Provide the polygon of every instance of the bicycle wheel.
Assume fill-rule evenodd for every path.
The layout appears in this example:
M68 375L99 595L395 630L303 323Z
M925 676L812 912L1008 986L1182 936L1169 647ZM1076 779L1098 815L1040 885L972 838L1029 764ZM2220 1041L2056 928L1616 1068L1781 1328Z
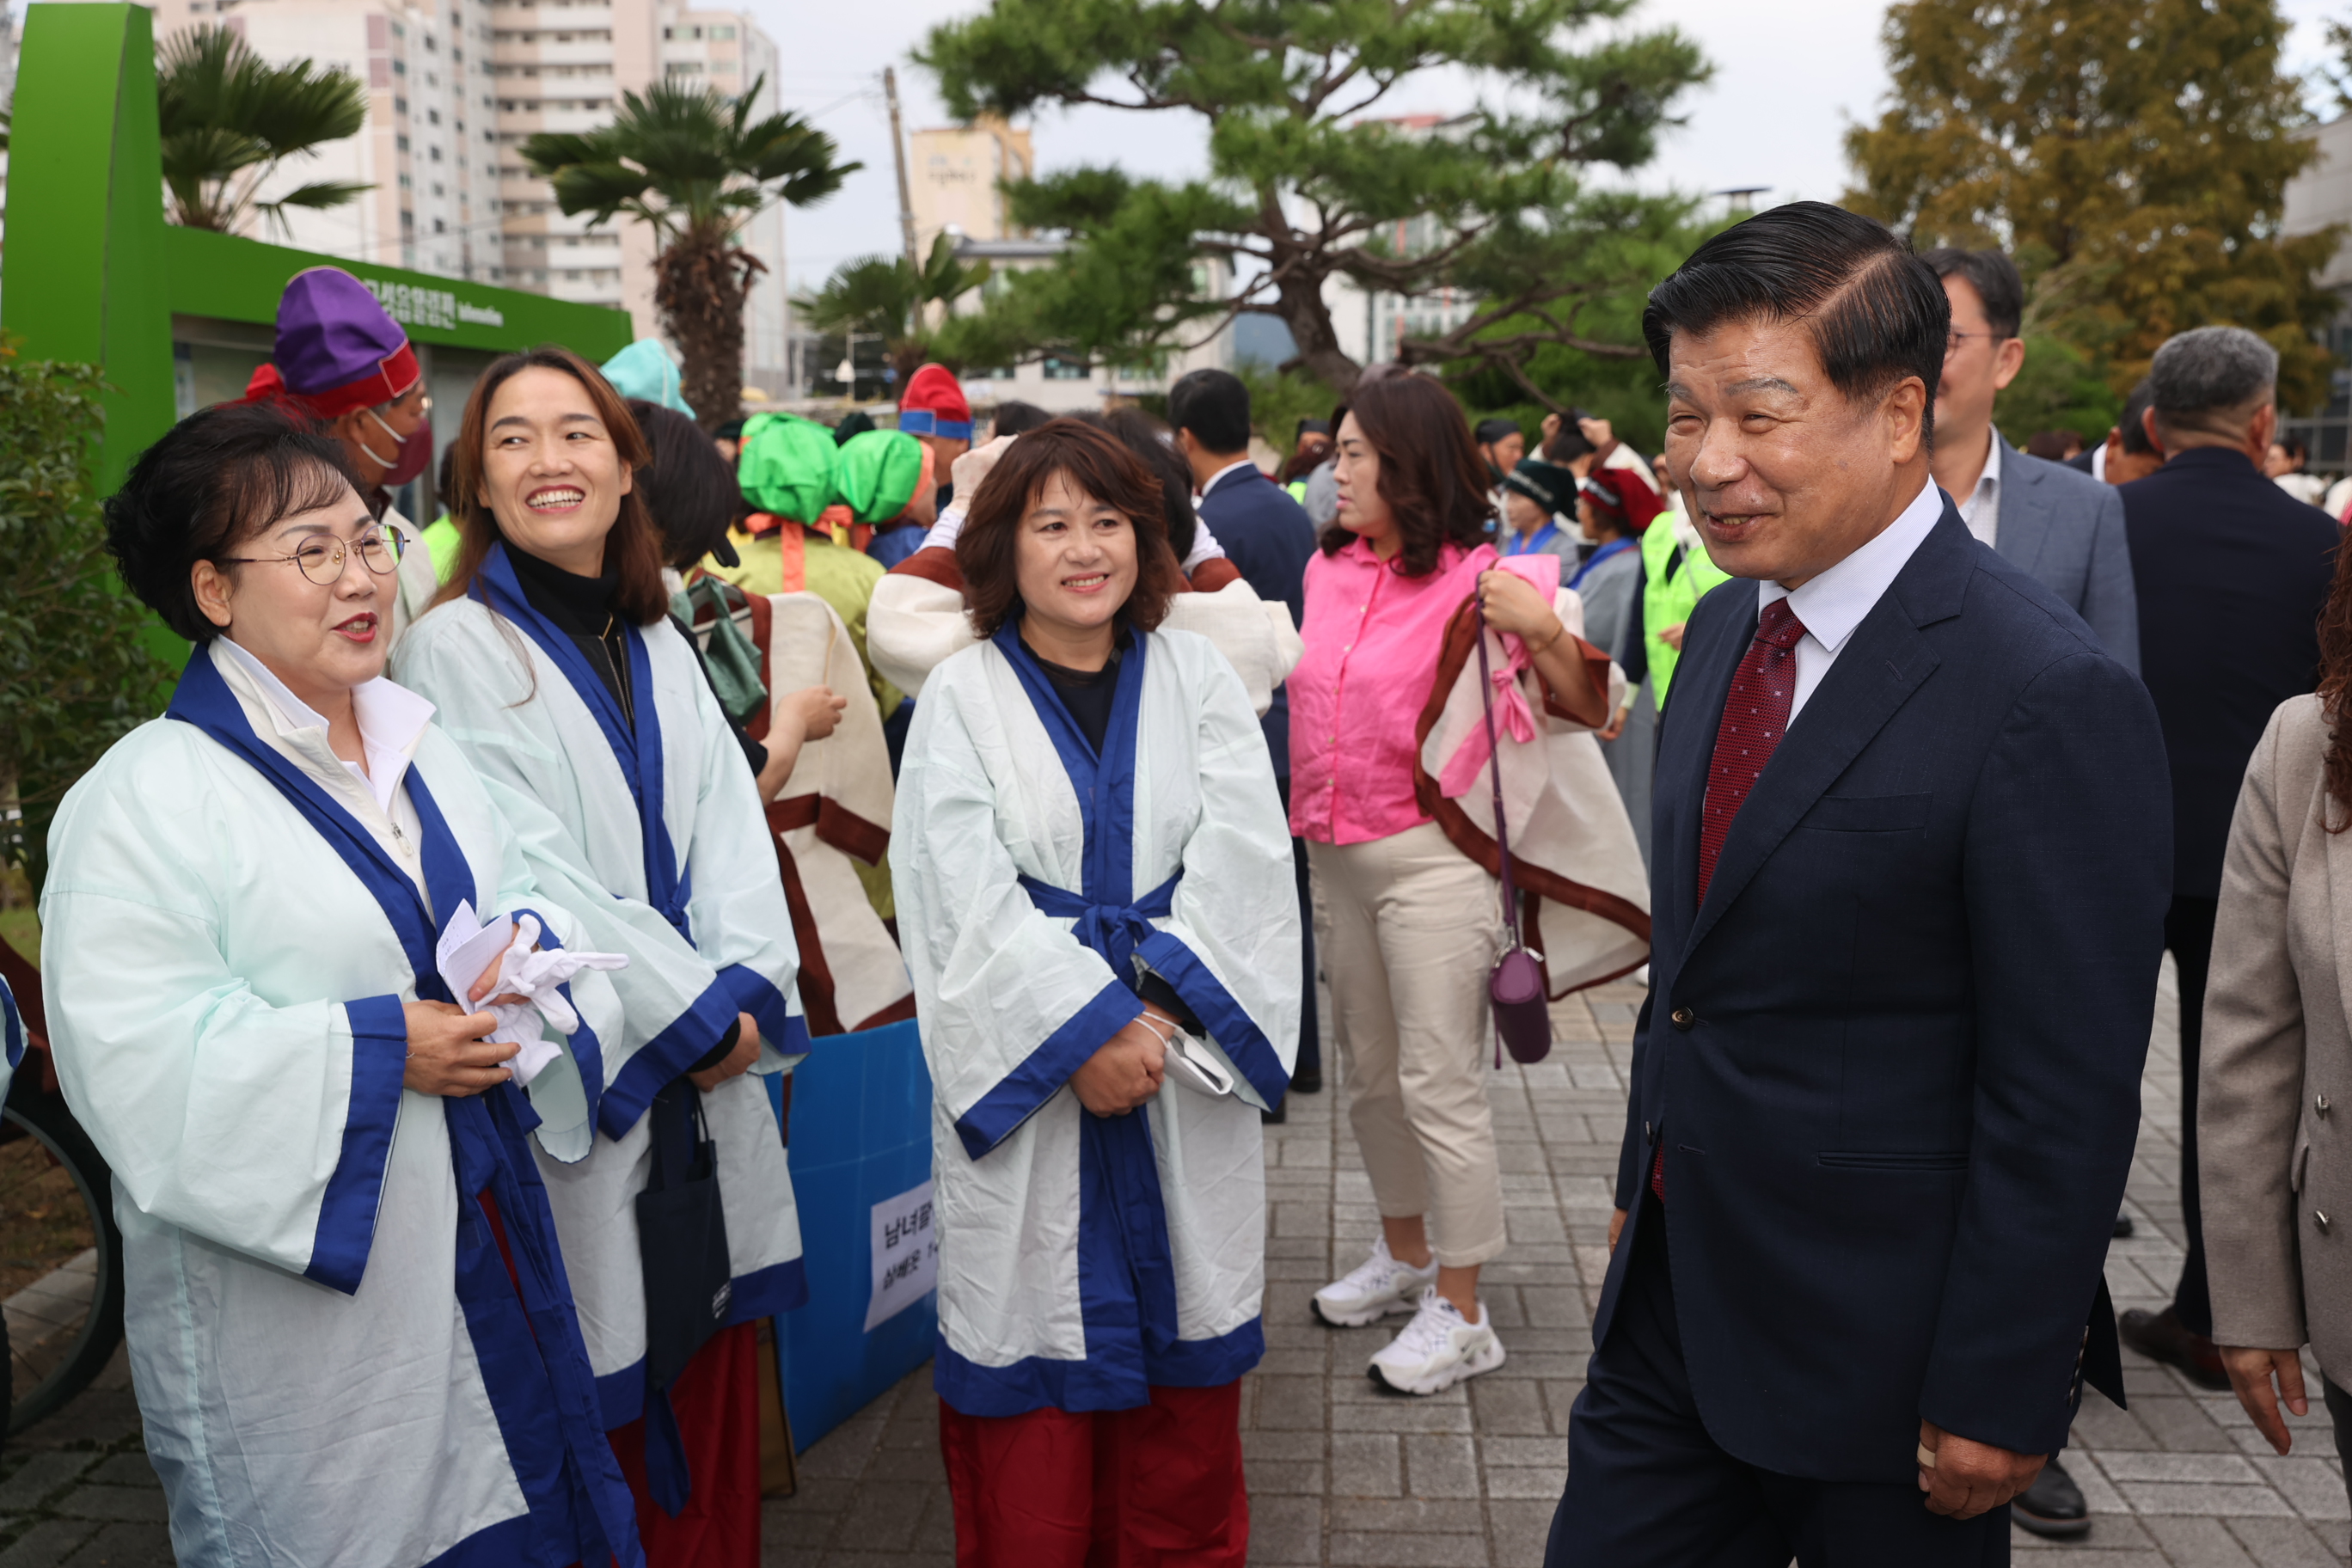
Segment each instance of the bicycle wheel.
M85 1389L107 1363L123 1336L122 1243L111 1214L110 1170L59 1095L40 1093L21 1081L0 1112L0 1310L5 1310L11 1400L6 1428L13 1435L52 1413Z

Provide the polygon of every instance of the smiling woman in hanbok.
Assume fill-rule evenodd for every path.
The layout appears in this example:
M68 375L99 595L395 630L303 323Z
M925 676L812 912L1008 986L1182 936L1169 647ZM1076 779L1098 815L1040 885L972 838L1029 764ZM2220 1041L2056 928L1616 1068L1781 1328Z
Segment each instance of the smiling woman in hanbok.
M550 950L579 928L540 893L482 784L418 698L381 678L399 543L353 492L339 447L273 406L227 405L191 416L143 454L107 509L109 542L131 589L195 647L165 716L125 736L68 795L55 823L41 912L49 1043L68 1102L110 1165L124 1245L127 1340L148 1453L163 1482L180 1563L404 1568L641 1562L629 1495L607 1444L530 1135L570 1159L585 1152L600 1037L620 1026L614 993L593 970L574 982L571 1052L499 1014L470 1011L529 950L440 954L443 934L530 910Z
M904 755L893 844L897 903L933 1083L941 1339L934 1367L961 1568L1077 1568L1090 1559L1241 1565L1249 1538L1238 1424L1238 1381L1262 1356L1265 1199L1260 1113L1285 1093L1297 1027L1300 932L1286 827L1253 703L1229 664L1203 637L1157 629L1179 579L1153 479L1116 439L1076 421L1056 421L1020 437L979 488L955 551L979 640L930 672Z
M458 562L439 602L402 640L398 675L441 707L443 726L484 775L541 888L579 911L592 946L629 956L615 980L625 1023L606 1043L593 1152L577 1165L545 1170L614 1447L635 1491L648 1561L721 1568L756 1563L760 1536L755 1322L805 1300L800 1237L782 1136L760 1076L785 1070L807 1048L792 923L752 772L667 602L658 535L632 484L649 455L632 415L598 373L565 351L550 347L498 360L476 384L460 426L452 509L463 536Z

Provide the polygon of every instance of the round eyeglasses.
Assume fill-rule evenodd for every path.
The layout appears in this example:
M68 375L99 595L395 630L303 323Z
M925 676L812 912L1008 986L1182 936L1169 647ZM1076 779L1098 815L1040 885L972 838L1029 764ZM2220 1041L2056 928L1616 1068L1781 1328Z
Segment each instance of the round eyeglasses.
M355 552L367 570L376 575L388 575L396 571L405 542L397 530L379 526L349 542L325 537L311 537L290 554L264 557L216 557L223 563L295 563L307 579L320 585L333 585L344 574L347 553Z

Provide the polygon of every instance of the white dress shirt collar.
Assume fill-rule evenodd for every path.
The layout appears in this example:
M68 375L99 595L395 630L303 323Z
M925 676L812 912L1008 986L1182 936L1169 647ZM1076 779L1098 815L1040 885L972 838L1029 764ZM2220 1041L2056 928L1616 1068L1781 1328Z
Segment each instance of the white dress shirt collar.
M370 791L379 806L388 811L408 768L415 748L436 710L428 700L381 676L353 689L354 716L367 757L367 767L340 758L334 759ZM260 659L226 637L215 638L212 646L252 680L282 741L303 742L304 752L327 752L328 720L298 698Z
M1847 556L1791 591L1769 579L1759 583L1759 610L1784 597L1807 632L1797 647L1797 675L1791 706L1792 721L1832 663L1943 515L1944 493L1930 480L1891 524Z
M2002 442L1995 431L1989 429L1987 459L1979 481L1967 498L1954 498L1957 510L1972 534L1989 547L1996 547L2002 473Z
M1200 494L1203 499L1217 487L1227 476L1244 468L1255 469L1255 466L1253 460L1245 456L1222 468L1213 475L1200 489Z

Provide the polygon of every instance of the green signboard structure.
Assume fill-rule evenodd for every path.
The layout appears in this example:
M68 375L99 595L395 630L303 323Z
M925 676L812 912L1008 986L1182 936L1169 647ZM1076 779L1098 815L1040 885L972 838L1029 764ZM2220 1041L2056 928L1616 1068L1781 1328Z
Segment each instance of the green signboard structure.
M339 266L366 283L409 334L437 408L436 443L446 443L475 375L499 353L543 342L562 343L597 363L628 344L632 327L625 311L316 254L165 222L151 12L132 4L38 3L26 7L10 132L5 251L0 251L0 326L17 337L28 357L97 363L108 378L107 423L93 474L101 494L112 491L138 453L194 408L242 395L247 378L269 355L278 298L289 279L310 267ZM409 515L432 516L423 496Z

